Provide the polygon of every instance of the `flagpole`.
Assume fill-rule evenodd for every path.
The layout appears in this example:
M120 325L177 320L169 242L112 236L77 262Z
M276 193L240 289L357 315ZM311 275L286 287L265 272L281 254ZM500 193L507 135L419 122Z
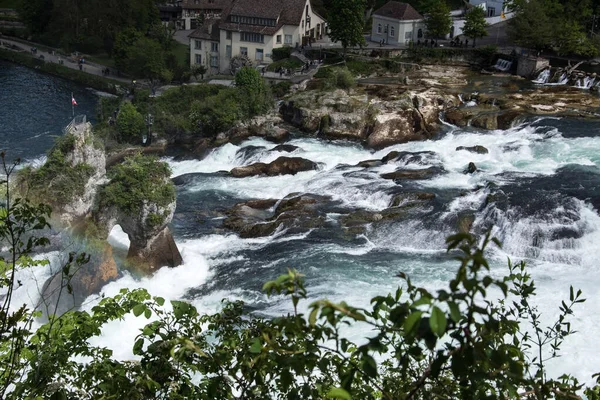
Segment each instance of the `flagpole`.
M73 101L74 97L73 96L73 91L72 93L72 97L71 101L72 105L72 118L74 118L74 106Z

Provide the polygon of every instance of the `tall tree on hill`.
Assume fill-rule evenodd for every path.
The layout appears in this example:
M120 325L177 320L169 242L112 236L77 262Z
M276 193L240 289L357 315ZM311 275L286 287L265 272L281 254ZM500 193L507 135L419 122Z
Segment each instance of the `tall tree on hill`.
M472 43L474 48L476 43L476 39L479 38L484 37L488 35L486 28L488 25L485 19L485 11L480 7L473 7L467 14L465 18L465 24L463 28L463 34L468 37L473 39Z
M364 17L366 5L365 0L331 0L329 4L328 13L329 17L328 22L329 35L333 41L337 41L341 42L345 55L347 47L352 46L362 45L364 42L363 30L364 26Z
M444 0L437 0L430 9L426 17L425 22L429 36L436 38L444 37L449 34L452 26L452 20L449 7Z
M556 36L555 27L552 19L549 14L549 10L541 0L531 0L522 4L516 11L516 16L509 21L508 28L508 33L514 42L524 47L540 51L545 49L551 47Z

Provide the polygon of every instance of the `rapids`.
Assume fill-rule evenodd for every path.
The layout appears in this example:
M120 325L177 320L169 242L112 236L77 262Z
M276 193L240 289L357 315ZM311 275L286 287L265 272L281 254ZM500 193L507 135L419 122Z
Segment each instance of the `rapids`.
M154 295L191 301L202 312L217 311L223 298L245 300L258 315L272 316L290 311L292 302L279 297L269 299L260 291L262 284L292 266L305 274L311 298L326 297L365 307L373 296L393 291L401 282L394 277L399 270L409 274L414 283L433 289L446 286L457 265L445 251L445 237L455 232L458 215L474 214L473 232L480 234L491 228L505 246L490 253L494 276L507 274L507 256L514 261L526 260L539 289L535 300L547 321L555 315L561 299L568 298L569 285L582 289L587 301L576 308L572 326L579 332L564 342L561 358L551 362L549 372L554 377L566 371L591 384L591 374L600 371L600 356L594 339L600 332L600 270L598 266L600 241L600 122L549 118L532 118L506 131L483 131L472 128L459 129L448 125L434 140L397 145L375 152L353 143L297 136L287 143L299 147L291 153L271 151L276 145L255 137L238 145L228 144L216 149L202 160L165 159L172 167L178 202L172 230L185 262L180 268L163 268L150 277L139 278L124 270L118 280L105 286L101 294L89 297L82 307L89 311L102 295L114 295L122 288L144 287ZM328 210L326 227L308 231L280 230L266 238L244 239L221 228L224 211L238 202L250 199L279 199L295 191L330 196L335 206ZM88 104L85 89L72 87L52 77L45 87L44 76L16 66L19 77L31 75L41 83L7 94L3 79L11 78L0 63L0 85L2 106L12 110L10 115L0 108L3 139L19 155L35 161L50 147L52 141L28 140L49 130L57 135L70 117L69 99L56 110L42 102L36 119L48 114L58 126L49 128L30 127L18 107L19 93L34 90L49 94L45 102L54 102L75 90L78 103ZM350 236L342 234L338 219L343 212L356 209L381 210L387 208L394 194L410 188L435 193L436 197L428 206L419 208L403 220L371 226L364 234ZM302 172L294 176L231 178L222 172L256 162L270 162L283 155L303 157L319 164L319 170ZM147 320L130 316L107 325L96 342L112 348L116 358L132 358L133 339ZM60 265L60 253L45 253L52 260L50 267L21 271L19 278L24 284L15 294L20 303L38 304L41 285ZM445 172L429 180L397 183L380 178L380 174L402 168L424 168L441 167ZM381 158L392 151L423 152L412 164L402 161L368 169L355 166L360 161ZM128 236L115 227L110 238L117 262L125 256ZM455 147L482 145L490 151L486 154L475 154ZM347 334L357 341L369 333L354 327ZM480 171L472 175L462 173L469 162L474 162ZM36 98L33 94L24 97L25 103Z

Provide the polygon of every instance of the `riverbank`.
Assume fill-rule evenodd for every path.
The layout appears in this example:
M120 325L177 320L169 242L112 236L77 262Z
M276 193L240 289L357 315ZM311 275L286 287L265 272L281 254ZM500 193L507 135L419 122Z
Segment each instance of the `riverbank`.
M0 59L22 65L52 75L71 80L94 89L114 94L120 94L127 90L127 85L123 82L95 75L69 68L63 65L47 62L38 58L34 58L28 53L26 53L0 48Z

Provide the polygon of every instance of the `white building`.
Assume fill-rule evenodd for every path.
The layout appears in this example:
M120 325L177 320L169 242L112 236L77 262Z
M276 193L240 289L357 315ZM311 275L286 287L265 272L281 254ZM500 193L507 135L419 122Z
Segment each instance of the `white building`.
M191 65L198 64L206 65L209 69L209 73L225 73L229 71L231 58L237 55L246 56L254 65L267 64L272 62L271 56L273 48L286 46L297 47L303 44L323 37L326 32L325 20L313 11L309 0L232 0L230 7L224 10L219 20L208 18L201 27L190 34L190 57Z
M372 41L380 42L382 39L386 44L395 45L407 45L411 40L415 42L420 39L422 40L426 31L426 27L424 23L423 16L416 11L410 4L394 1L390 1L373 13L373 22L371 36Z
M197 21L203 18L220 18L223 12L230 7L233 0L181 0L181 16L183 23L183 29L186 30L194 29L198 28Z

